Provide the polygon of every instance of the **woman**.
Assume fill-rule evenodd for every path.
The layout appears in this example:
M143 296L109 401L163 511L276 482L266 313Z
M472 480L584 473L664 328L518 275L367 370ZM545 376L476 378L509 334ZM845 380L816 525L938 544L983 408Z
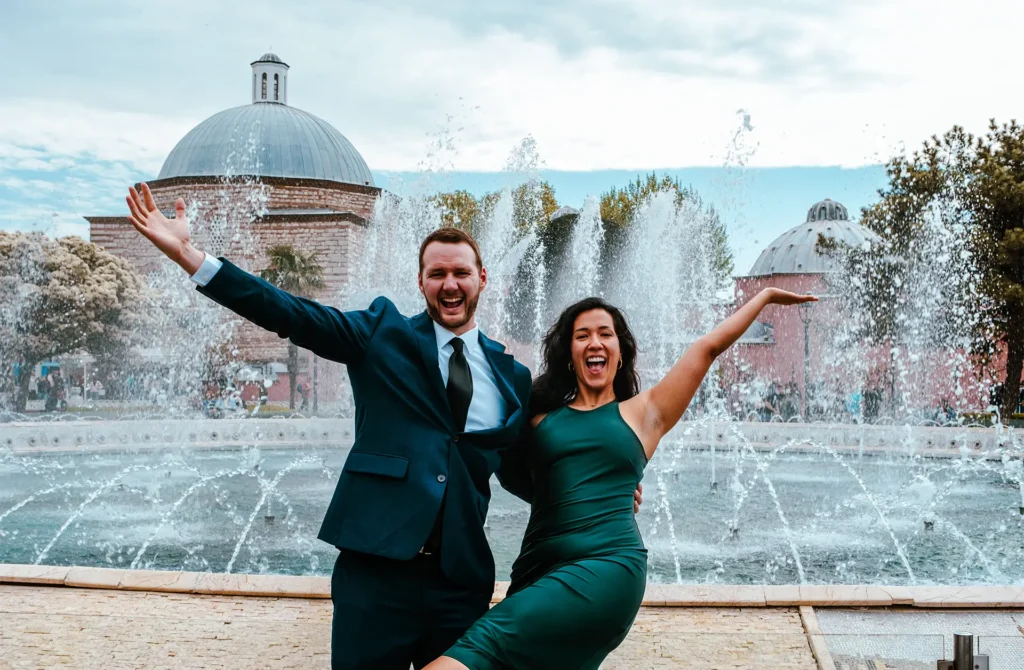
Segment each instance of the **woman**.
M464 636L426 670L595 669L624 640L641 605L646 583L646 552L633 516L633 493L662 437L679 421L714 360L745 332L767 304L792 305L817 299L767 288L708 334L696 341L657 385L641 393L636 368L637 345L620 310L597 298L588 298L566 309L544 339L544 371L534 382L531 408L533 435L529 458L535 482L531 516L507 597L476 622Z

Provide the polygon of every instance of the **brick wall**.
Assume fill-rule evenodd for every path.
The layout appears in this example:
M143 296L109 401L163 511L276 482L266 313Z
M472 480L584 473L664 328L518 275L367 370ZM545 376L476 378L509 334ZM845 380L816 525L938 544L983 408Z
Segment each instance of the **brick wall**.
M353 259L361 245L365 227L358 220L341 220L336 216L271 217L253 222L254 205L250 204L256 188L247 184L184 183L180 180L163 180L170 183L153 182L152 191L158 207L165 211L173 210L175 198L183 197L188 205L199 207L193 227L193 242L197 248L227 258L247 271L257 271L266 266L265 249L277 244L289 244L303 251L316 253L325 271L326 288L316 297L326 304L337 305L342 287L347 283ZM370 218L379 190L365 187L300 182L262 184L267 209L328 209L352 212L364 220ZM91 241L130 261L143 273L149 273L170 262L133 228L125 217L89 217ZM246 323L238 331L235 339L243 358L250 361L286 361L286 342L273 333L268 333Z

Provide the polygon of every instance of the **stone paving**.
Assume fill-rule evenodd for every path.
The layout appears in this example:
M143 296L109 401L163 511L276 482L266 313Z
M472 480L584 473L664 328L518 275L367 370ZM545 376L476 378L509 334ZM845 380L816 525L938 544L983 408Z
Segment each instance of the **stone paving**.
M953 634L966 632L977 636L976 652L989 655L990 667L995 670L1024 668L1024 609L982 610L957 611L918 609L841 609L815 608L817 620L838 670L853 670L883 668L887 670L916 670L935 669L937 659L952 659Z
M329 600L84 589L53 586L0 584L0 668L47 668L57 666L83 668L329 668L331 604ZM610 669L679 668L734 670L762 668L815 670L815 665L797 608L644 607L629 638L602 667Z

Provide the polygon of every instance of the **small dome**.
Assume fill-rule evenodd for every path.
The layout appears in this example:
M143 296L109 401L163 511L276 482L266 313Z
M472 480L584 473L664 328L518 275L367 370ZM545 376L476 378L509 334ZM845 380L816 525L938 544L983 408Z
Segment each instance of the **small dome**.
M549 221L554 221L567 216L574 216L579 214L579 211L572 207L568 206L563 206L558 208L555 212L553 212L549 218Z
M271 52L267 52L258 59L250 65L254 65L257 63L273 63L283 65L288 68L288 66L280 57L275 54Z
M203 121L182 138L166 158L158 178L224 176L233 174L316 179L360 185L374 185L373 177L364 159L348 139L327 122L305 111L283 104L249 104L220 112Z
M857 247L879 240L878 236L867 228L849 220L846 208L839 203L826 199L813 206L808 213L807 221L785 232L764 249L747 276L759 276L775 274L820 274L837 271L838 267L835 260L817 252L819 234L848 245Z
M845 221L849 220L848 213L844 205L827 198L812 206L808 211L806 222L823 221Z

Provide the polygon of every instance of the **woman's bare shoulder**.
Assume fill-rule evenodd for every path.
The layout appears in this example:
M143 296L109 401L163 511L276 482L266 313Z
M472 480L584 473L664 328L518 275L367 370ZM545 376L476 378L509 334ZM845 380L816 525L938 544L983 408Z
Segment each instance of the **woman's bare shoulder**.
M531 418L530 423L533 428L535 428L549 415L546 413L542 414L538 414Z

